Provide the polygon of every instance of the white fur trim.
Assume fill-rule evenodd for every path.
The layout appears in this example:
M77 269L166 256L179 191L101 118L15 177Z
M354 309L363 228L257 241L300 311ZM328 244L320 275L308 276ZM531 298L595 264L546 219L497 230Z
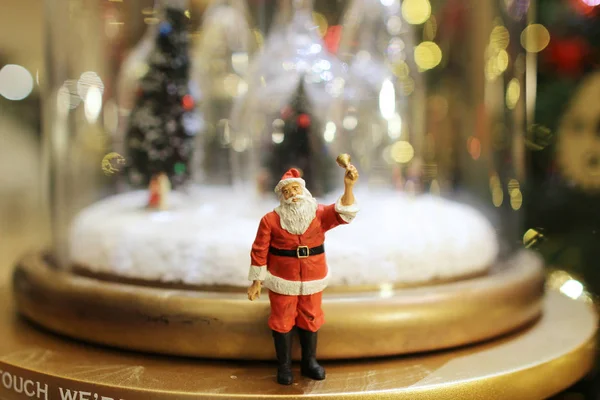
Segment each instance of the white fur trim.
M339 213L341 217L345 222L350 223L356 216L359 210L358 204L355 202L351 205L346 206L341 204L341 196L335 204L335 211Z
M277 194L281 191L283 187L293 182L296 182L302 185L302 187L305 187L305 181L301 178L287 178L289 179L281 180L279 181L274 190Z
M309 295L323 291L327 286L330 278L329 269L326 277L322 279L309 281L292 281L277 277L267 272L263 285L274 292L285 295Z
M248 275L248 279L251 281L257 280L264 281L266 276L267 276L267 270L266 266L257 266L251 265L250 270Z

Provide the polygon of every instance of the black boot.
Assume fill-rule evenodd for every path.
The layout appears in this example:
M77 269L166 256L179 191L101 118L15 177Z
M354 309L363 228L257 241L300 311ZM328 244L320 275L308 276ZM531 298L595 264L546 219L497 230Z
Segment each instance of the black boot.
M308 331L298 328L302 350L301 373L302 375L315 380L321 380L325 379L325 369L320 365L318 363L316 359L317 337L317 332Z
M292 360L291 349L292 335L292 331L284 333L273 331L274 343L278 362L277 377L277 383L284 385L289 385L293 383L293 376L291 368Z

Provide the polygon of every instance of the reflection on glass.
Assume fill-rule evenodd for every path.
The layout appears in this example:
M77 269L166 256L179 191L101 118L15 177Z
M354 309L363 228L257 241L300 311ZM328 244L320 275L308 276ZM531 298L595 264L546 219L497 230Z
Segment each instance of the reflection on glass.
M263 50L251 63L247 79L249 92L236 104L233 121L235 130L233 147L240 164L247 163L250 167L240 172L240 182L258 182L260 192L270 192L287 169L295 167L302 171L305 180L315 195L323 195L332 191L336 185L333 180L341 172L335 163L335 127L325 120L331 99L341 94L345 82L342 65L326 49L314 21L312 3L308 1L296 1L284 0L279 3L280 8L276 26L272 28Z
M231 156L231 140L230 117L232 105L236 98L246 93L248 85L245 79L250 58L256 49L256 38L251 28L245 2L241 0L217 0L212 2L204 13L202 27L202 34L194 50L194 67L193 76L200 85L203 96L203 112L205 121L203 139L197 142L197 153L202 155L197 159L198 180L206 183L219 184L231 184L233 179Z

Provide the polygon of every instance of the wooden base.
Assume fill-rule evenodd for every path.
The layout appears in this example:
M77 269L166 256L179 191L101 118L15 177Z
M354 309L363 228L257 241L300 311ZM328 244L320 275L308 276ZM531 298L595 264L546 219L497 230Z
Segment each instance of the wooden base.
M79 276L50 267L38 253L22 259L14 274L14 290L18 310L28 318L51 330L77 339L126 349L165 354L221 359L274 359L272 338L266 322L269 314L268 296L262 296L259 301L250 302L244 293L232 293L160 289L105 281ZM395 355L435 350L478 342L516 329L540 316L544 280L540 260L529 253L523 253L505 267L487 276L433 286L371 292L325 293L323 301L326 323L319 333L319 354L322 359L345 359Z
M414 400L479 399L483 400L508 399L543 399L561 391L583 377L593 364L595 348L596 315L588 303L569 299L551 290L545 298L542 318L521 331L490 342L458 349L415 356L323 363L327 370L327 380L318 382L300 377L298 365L294 365L295 384L285 387L275 383L275 364L271 362L214 361L147 355L92 346L69 340L38 329L17 316L9 291L0 291L0 400L22 400L30 398L60 399L68 392L77 399L112 400L169 400L218 398L227 399L296 399L308 396L312 399L407 399ZM138 331L137 336L141 338L153 335L152 331Z

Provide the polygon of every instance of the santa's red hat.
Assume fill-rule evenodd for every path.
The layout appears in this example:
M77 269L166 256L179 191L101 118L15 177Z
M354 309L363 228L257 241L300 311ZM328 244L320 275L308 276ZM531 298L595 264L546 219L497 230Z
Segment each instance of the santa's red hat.
M296 168L291 168L284 174L278 184L276 185L275 190L276 193L280 193L283 188L287 185L293 182L297 182L303 187L305 187L305 181L301 177L300 173Z

